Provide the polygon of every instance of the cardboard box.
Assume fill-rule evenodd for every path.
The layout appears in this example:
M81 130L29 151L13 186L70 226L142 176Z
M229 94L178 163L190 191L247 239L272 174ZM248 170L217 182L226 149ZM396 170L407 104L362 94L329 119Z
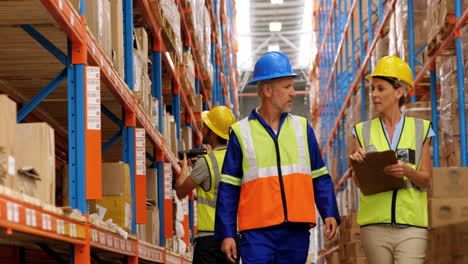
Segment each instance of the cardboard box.
M447 199L441 198L434 198L429 200L429 223L430 227L438 227L451 224L455 224L464 222L468 221L468 199L464 199L448 198Z
M32 195L49 204L55 204L55 153L54 130L46 123L26 123L22 124L16 124L16 161L18 169L25 168L34 168L37 173L39 180L34 179L30 177L17 177L15 180L15 189L22 192Z
M200 94L198 94L194 96L194 106L193 111L196 112L202 112L203 110L203 96Z
M458 256L468 256L468 222L467 222L456 225L454 228L455 243L454 254Z
M159 210L157 206L148 206L147 209L147 216L146 233L146 237L145 241L152 244L158 245L159 243L159 229L160 225L159 220Z
M130 172L128 164L121 162L117 163L102 163L102 178L103 176L102 182L103 186L102 191L103 196L131 196L130 187Z
M152 203L154 203L157 207L158 205L158 175L157 177L158 171L154 168L149 168L151 169L147 169L146 177L147 181L147 200L148 200Z
M450 167L448 168L433 168L432 176L431 193L430 191L431 197L438 198L457 198L468 197L468 168L456 167Z
M122 78L124 75L124 57L123 26L123 13L122 0L110 0L111 16L111 28L112 42L111 46L112 50L112 60L114 67Z
M453 247L455 238L454 237L454 230L453 226L444 226L432 229L429 232L428 240L427 255L426 253L428 259L433 259L448 256L452 256L454 252Z
M103 199L95 201L95 208L89 207L90 213L99 213L101 209L104 213L103 221L107 221L112 218L112 223L116 224L128 232L131 230L132 215L131 206L131 196L103 196Z
M353 242L346 244L345 248L346 256L351 258L364 257L365 257L365 255L360 241L357 241Z
M15 157L16 117L16 103L8 98L8 96L4 95L0 95L0 123L2 126L0 136L0 184L9 187L14 187L14 178L16 174Z

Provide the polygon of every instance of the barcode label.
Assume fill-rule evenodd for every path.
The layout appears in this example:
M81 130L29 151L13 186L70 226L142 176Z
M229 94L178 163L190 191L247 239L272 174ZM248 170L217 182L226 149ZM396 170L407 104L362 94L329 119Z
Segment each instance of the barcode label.
M105 245L106 241L106 237L104 233L100 232L100 243L104 245Z
M91 232L92 232L92 240L93 242L97 242L98 240L98 233L97 231L93 229Z
M137 138L145 138L145 129L139 128L137 128L135 132Z
M36 211L32 209L26 209L26 223L29 227L30 226L36 227L37 225L36 215Z
M73 27L74 25L74 15L72 11L70 11L70 22Z
M136 147L140 147L144 148L145 146L145 138L136 138Z
M92 66L88 66L86 67L87 71L87 79L95 79L99 80L100 78L100 68L98 67Z
M45 230L52 230L52 225L51 216L46 214L42 214L42 228Z
M87 82L87 91L90 92L96 92L100 91L100 80L92 79L88 79Z
M87 129L90 130L100 130L101 128L101 121L100 117L95 117L89 118L88 116L87 125Z
M65 228L64 221L62 220L56 220L56 224L57 228L56 227L57 231L56 229L57 234L61 235L65 234Z
M61 9L62 11L63 7L63 0L59 0L58 3L59 9Z
M136 157L136 165L145 166L146 164L146 157Z
M137 175L146 175L146 166L144 165L137 165Z
M77 231L76 224L70 224L69 227L70 231L69 229L70 233L70 237L77 237Z
M87 108L87 113L88 117L100 117L101 115L101 109L100 105L88 105Z
M107 239L108 245L109 247L113 247L113 240L111 235L108 235L108 241Z
M172 179L171 175L167 174L165 174L164 177L165 178L164 183L164 191L165 199L172 199Z
M88 92L87 95L87 103L90 104L95 104L100 105L100 93L98 92Z
M14 203L8 202L7 205L7 220L13 222L19 223L19 205Z
M145 148L136 148L136 156L139 157L146 157L146 152Z

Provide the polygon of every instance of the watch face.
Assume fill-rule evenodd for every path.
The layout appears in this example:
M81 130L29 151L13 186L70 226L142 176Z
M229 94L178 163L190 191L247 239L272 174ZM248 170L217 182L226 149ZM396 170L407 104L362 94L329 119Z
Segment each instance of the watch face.
M406 163L409 163L410 162L409 153L409 149L398 149L397 152L397 159Z

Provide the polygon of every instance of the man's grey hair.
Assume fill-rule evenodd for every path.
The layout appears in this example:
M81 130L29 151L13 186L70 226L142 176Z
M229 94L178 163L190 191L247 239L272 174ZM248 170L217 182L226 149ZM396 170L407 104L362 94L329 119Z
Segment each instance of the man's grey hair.
M271 80L269 79L267 80L262 80L257 83L257 94L258 94L261 99L263 95L262 91L264 86L264 85L269 84L271 84Z

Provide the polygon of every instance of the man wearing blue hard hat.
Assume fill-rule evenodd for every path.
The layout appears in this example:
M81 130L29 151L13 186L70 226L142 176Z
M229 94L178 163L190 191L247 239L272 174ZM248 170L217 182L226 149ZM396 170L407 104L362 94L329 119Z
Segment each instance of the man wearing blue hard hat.
M215 226L215 238L222 240L222 250L232 262L239 257L236 248L235 239L238 227L240 234L240 257L245 264L260 263L306 263L309 246L309 229L317 224L315 206L324 220L328 240L334 238L340 219L333 184L321 156L314 132L305 118L289 114L295 93L293 83L297 76L293 71L287 56L280 52L267 52L256 62L253 79L249 84L257 84L261 105L253 110L249 116L231 126L230 137L222 171L218 192Z

